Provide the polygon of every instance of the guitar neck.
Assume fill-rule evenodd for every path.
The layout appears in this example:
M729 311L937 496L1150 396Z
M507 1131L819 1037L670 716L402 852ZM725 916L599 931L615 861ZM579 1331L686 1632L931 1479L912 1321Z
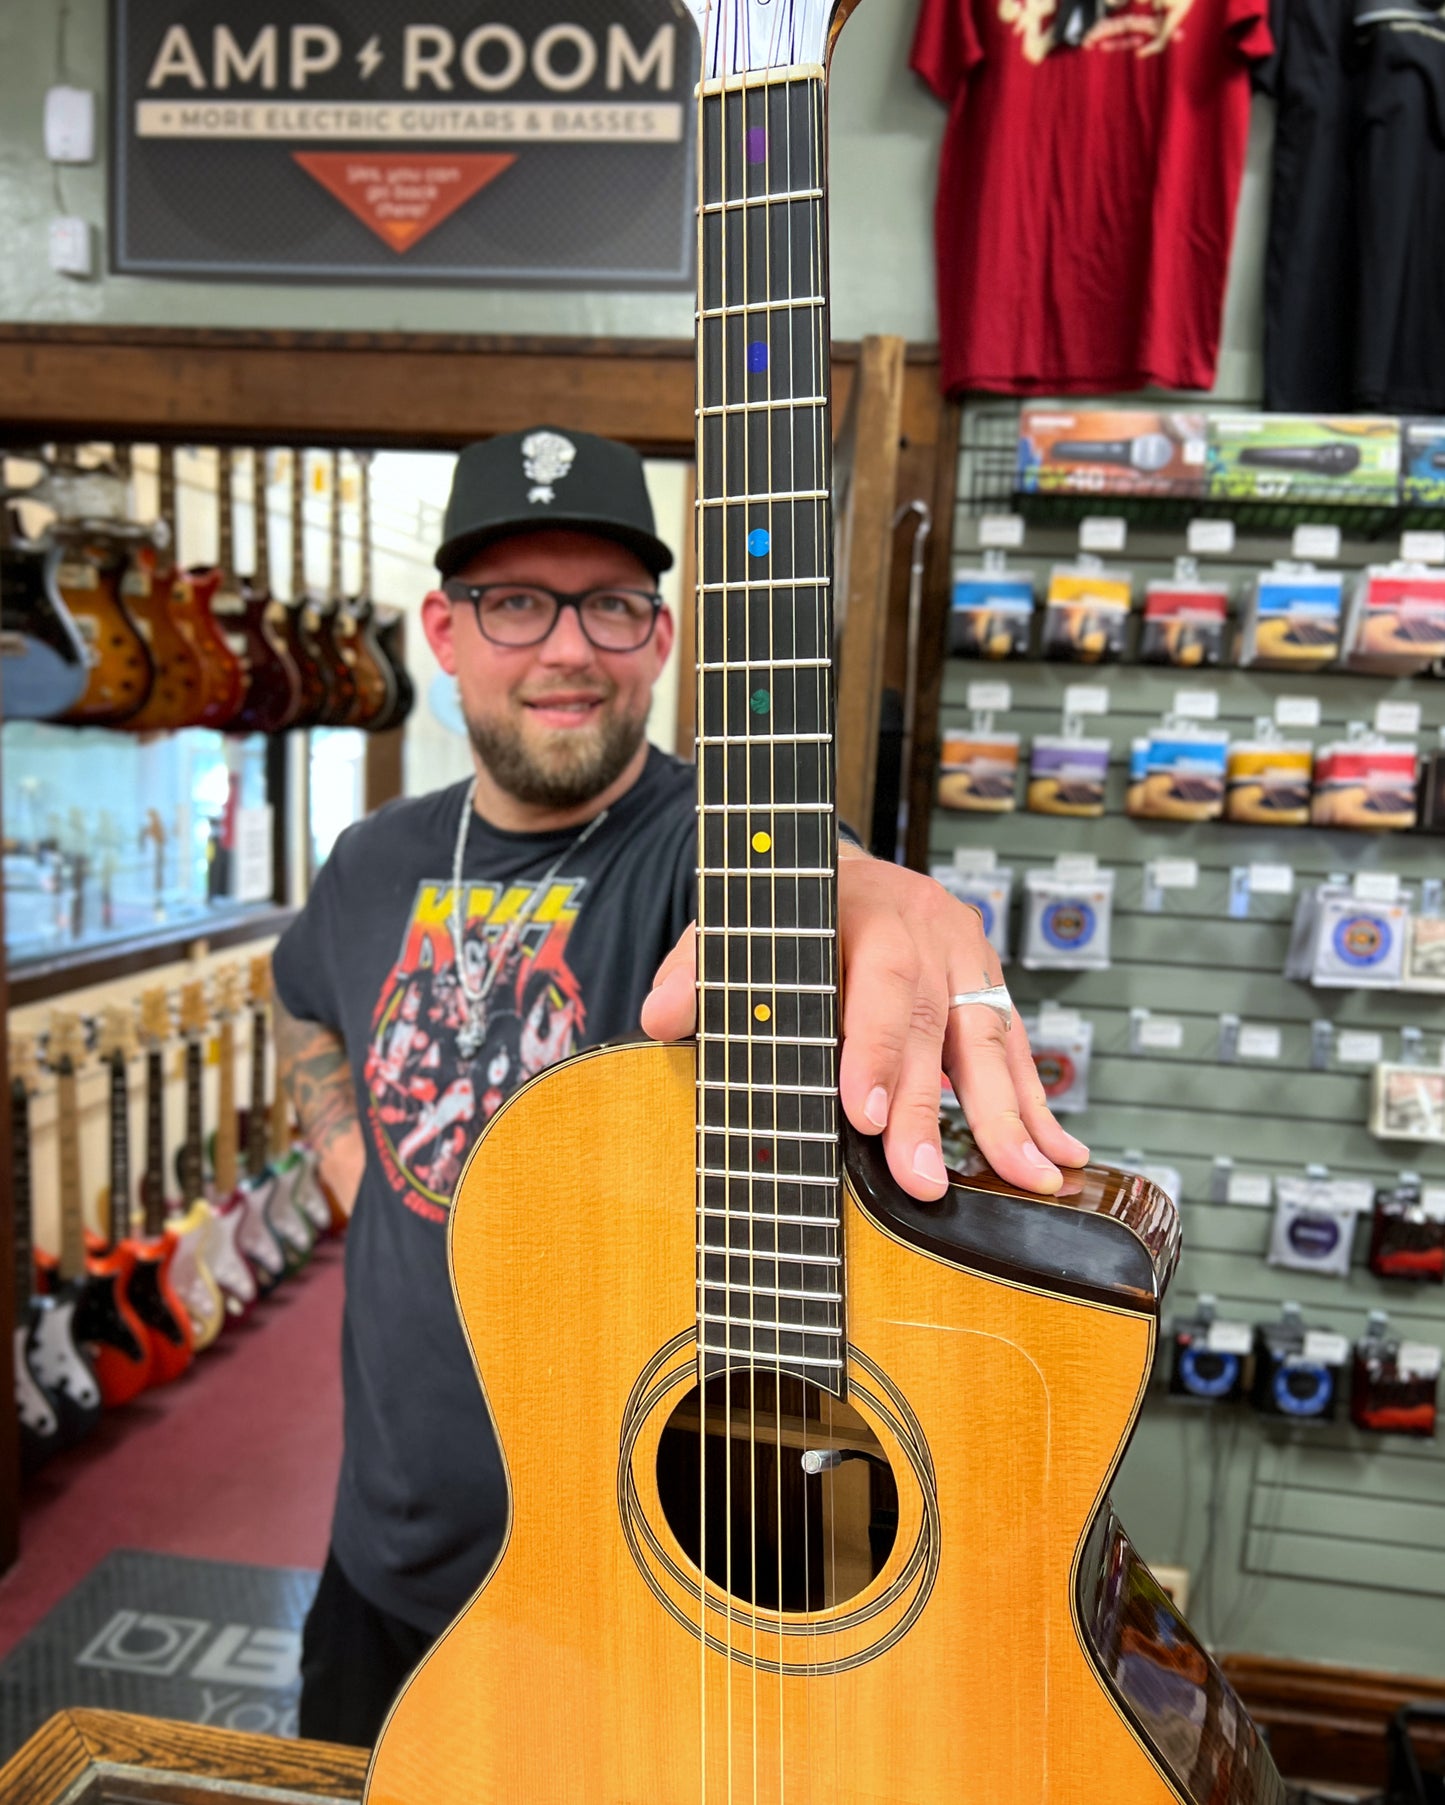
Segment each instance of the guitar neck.
M118 1050L111 1055L110 1118L110 1181L108 1234L112 1247L126 1239L129 1233L129 1110L126 1056Z
M253 491L253 504L255 524L255 564L253 582L257 591L270 595L270 546L267 489L267 452L258 448L252 452Z
M302 599L306 591L304 544L304 453L297 447L292 454L291 562L292 566L291 592L293 601Z
M251 1090L247 1126L247 1163L249 1176L257 1180L265 1172L269 1159L269 1114L265 1100L266 1044L267 1027L265 1009L258 1006L252 1012Z
M186 1049L186 1139L182 1152L181 1182L183 1207L202 1195L204 1183L202 1091L203 1054L200 1036L193 1033L188 1039Z
M174 447L162 444L158 449L158 484L159 488L158 523L165 526L169 534L168 552L171 566L178 566L180 561L176 540L177 530L175 459Z
M58 1267L61 1280L75 1280L83 1274L85 1261L84 1220L79 1143L77 1084L74 1068L69 1059L62 1059L57 1070L57 1124L61 1234Z
M824 78L819 69L756 80L739 75L704 82L700 109L698 517L699 1096L699 1239L710 1249L699 1282L699 1331L708 1373L757 1354L840 1394L844 1372L838 1123L836 842L832 675L830 362L826 277ZM760 1290L782 1329L755 1331ZM751 1250L752 1264L742 1269L725 1250ZM811 1297L796 1298L798 1261Z
M218 449L218 567L221 573L223 586L233 581L234 565L234 532L232 482L233 476L233 454L228 447Z
M286 1088L281 1079L278 1053L278 1064L275 1086L270 1109L270 1138L271 1154L274 1159L281 1159L291 1151L291 1122L289 1100Z
M333 451L331 458L330 527L330 593L332 601L339 603L342 599L342 518L341 495L341 464L339 451Z
M25 1082L17 1077L11 1083L11 1107L13 1230L17 1305L23 1309L33 1290L32 1195L30 1152L29 1093Z
M143 1208L146 1235L153 1238L163 1234L165 1218L164 1137L164 1055L160 1046L154 1046L147 1053L146 1113L146 1164L143 1182Z
M367 452L359 455L361 563L361 597L368 601L372 599L372 536L370 476L371 454Z
M238 1174L238 1144L234 1062L235 1045L233 1020L228 1016L221 1020L219 1032L219 1053L218 1116L215 1145L215 1178L217 1190L221 1197L228 1197L236 1190Z

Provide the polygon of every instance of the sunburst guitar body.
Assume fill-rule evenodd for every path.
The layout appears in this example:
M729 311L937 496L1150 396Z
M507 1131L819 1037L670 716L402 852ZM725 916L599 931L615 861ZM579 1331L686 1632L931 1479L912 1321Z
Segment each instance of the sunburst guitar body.
M854 1138L841 1117L833 726L824 67L844 6L691 0L704 35L699 115L698 576L698 1043L596 1049L534 1079L493 1116L462 1172L448 1240L455 1296L503 1457L510 1506L503 1545L482 1586L401 1692L373 1754L366 1805L786 1805L1283 1805L1283 1790L1254 1729L1111 1515L1107 1490L1141 1407L1179 1238L1173 1204L1142 1179L1089 1168L1046 1201L970 1169L937 1204L917 1204L890 1181L877 1139Z

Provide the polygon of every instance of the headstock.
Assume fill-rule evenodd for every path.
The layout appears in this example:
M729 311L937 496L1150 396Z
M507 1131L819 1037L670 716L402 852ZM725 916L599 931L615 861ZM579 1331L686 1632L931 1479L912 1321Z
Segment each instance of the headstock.
M179 1016L181 1031L187 1035L204 1034L209 1026L209 1014L206 1002L204 981L197 980L185 983L181 988Z
M58 1073L66 1066L73 1070L84 1060L86 1050L84 1033L80 1016L74 1012L57 1010L50 1013L47 1030L46 1062L51 1071Z
M680 0L699 30L703 45L702 82L755 71L776 70L806 66L827 66L835 38L858 0Z
M135 1009L129 1005L108 1005L103 1009L100 1023L97 1050L100 1058L110 1061L117 1052L128 1061L138 1050Z
M250 1001L253 1007L262 1008L270 1001L271 991L271 963L268 956L260 955L250 959L248 972Z
M172 1031L172 1016L169 998L164 987L156 986L142 992L139 1005L141 1037L149 1045L159 1045L170 1038Z
M218 1018L224 1020L238 1013L243 1003L240 967L233 962L220 968L214 973L214 1012Z
M35 1038L31 1033L11 1032L8 1039L8 1067L12 1083L19 1082L24 1086L27 1095L33 1094L38 1087L38 1067Z

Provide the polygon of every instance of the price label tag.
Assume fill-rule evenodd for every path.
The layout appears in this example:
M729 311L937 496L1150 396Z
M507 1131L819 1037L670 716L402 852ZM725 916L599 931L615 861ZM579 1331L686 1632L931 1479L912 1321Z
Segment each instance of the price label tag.
M1373 1208L1374 1185L1368 1180L1330 1180L1325 1187L1325 1200L1328 1207L1342 1213L1361 1214Z
M1066 1040L1075 1037L1079 1031L1081 1020L1078 1012L1061 1008L1049 1003L1040 1005L1037 1027L1037 1033L1040 1040Z
M1424 1186L1421 1196L1421 1210L1427 1220L1445 1221L1445 1186Z
M1390 906L1399 900L1400 884L1399 873L1359 871L1354 876L1352 890L1356 901Z
M1217 1321L1210 1324L1206 1336L1206 1346L1209 1352L1238 1355L1247 1355L1251 1350L1253 1343L1252 1329L1246 1323Z
M1348 1359L1350 1348L1349 1340L1343 1335L1325 1330L1307 1330L1304 1337L1303 1356L1305 1360L1328 1366L1341 1366Z
M1286 864L1266 863L1255 863L1248 867L1249 882L1251 893L1262 895L1291 895L1293 891L1294 875L1292 868Z
M1337 525L1300 525L1294 532L1292 542L1292 552L1295 559L1310 560L1338 560L1341 548L1341 530Z
M1436 1377L1440 1373L1442 1362L1442 1350L1437 1346L1416 1342L1402 1341L1398 1347L1396 1361L1398 1374L1404 1379L1415 1378L1428 1379Z
M1262 1173L1232 1172L1227 1180L1226 1199L1228 1204L1252 1207L1269 1207L1273 1201L1273 1182L1270 1175Z
M1401 535L1400 556L1406 562L1418 564L1445 564L1445 532L1435 531L1407 531Z
M1017 514L992 514L981 516L978 525L978 537L980 547L998 549L1017 549L1023 545L1025 533L1025 523L1023 517Z
M1227 519L1215 520L1197 519L1189 522L1187 533L1187 550L1192 555L1209 554L1226 555L1233 551L1235 544L1235 523Z
M1127 523L1123 517L1101 516L1092 516L1081 519L1079 531L1080 550L1092 552L1123 552L1127 542Z
M1417 735L1421 728L1421 707L1419 702L1391 700L1384 700L1377 705L1374 721L1376 731L1386 734Z
M1214 721L1218 718L1220 703L1219 692L1212 690L1177 690L1174 695L1173 708L1174 714L1183 718Z
M1281 1057L1282 1036L1279 1026L1256 1024L1242 1024L1239 1031L1237 1045L1237 1056L1242 1059L1277 1060Z
M1274 719L1277 725L1284 727L1314 728L1319 726L1321 718L1321 704L1318 696L1294 696L1282 695L1275 700Z
M1064 713L1072 715L1108 715L1110 703L1110 693L1107 687L1099 685L1071 684L1065 688Z
M1344 1030L1339 1033L1335 1044L1337 1061L1342 1064L1371 1065L1380 1063L1383 1058L1383 1037L1378 1031Z
M955 848L953 855L953 863L954 869L967 875L979 875L989 873L996 869L997 859L996 849L990 848L961 848Z
M1092 854L1064 854L1056 857L1053 867L1053 874L1057 877L1069 882L1091 879L1096 875L1098 868L1097 856Z
M1141 1020L1137 1029L1137 1043L1139 1047L1161 1050L1180 1050L1183 1045L1184 1032L1182 1021L1176 1018L1151 1017Z
M1197 860L1180 858L1152 860L1148 868L1148 874L1154 886L1160 889L1192 889L1197 887L1199 879L1199 868Z
M1007 713L1012 707L1012 692L1010 683L999 681L975 681L968 684L966 694L967 705L970 711L978 713Z

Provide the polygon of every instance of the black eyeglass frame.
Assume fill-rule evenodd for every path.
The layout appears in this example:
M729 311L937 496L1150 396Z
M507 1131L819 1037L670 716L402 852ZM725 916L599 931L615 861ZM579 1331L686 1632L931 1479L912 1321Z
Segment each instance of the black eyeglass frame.
M506 649L528 649L544 643L560 620L563 609L570 607L575 609L582 634L594 648L606 652L631 653L642 649L651 641L664 600L662 593L631 588L624 585L604 585L577 592L559 592L541 583L501 582L473 585L449 577L440 585L442 594L454 604L471 603L480 633L490 642ZM500 640L488 632L482 620L481 600L490 591L526 591L549 597L554 602L556 611L544 631L534 639L524 641ZM636 644L623 647L603 644L596 640L588 629L582 605L590 597L609 594L635 597L650 603L652 611L645 634Z

